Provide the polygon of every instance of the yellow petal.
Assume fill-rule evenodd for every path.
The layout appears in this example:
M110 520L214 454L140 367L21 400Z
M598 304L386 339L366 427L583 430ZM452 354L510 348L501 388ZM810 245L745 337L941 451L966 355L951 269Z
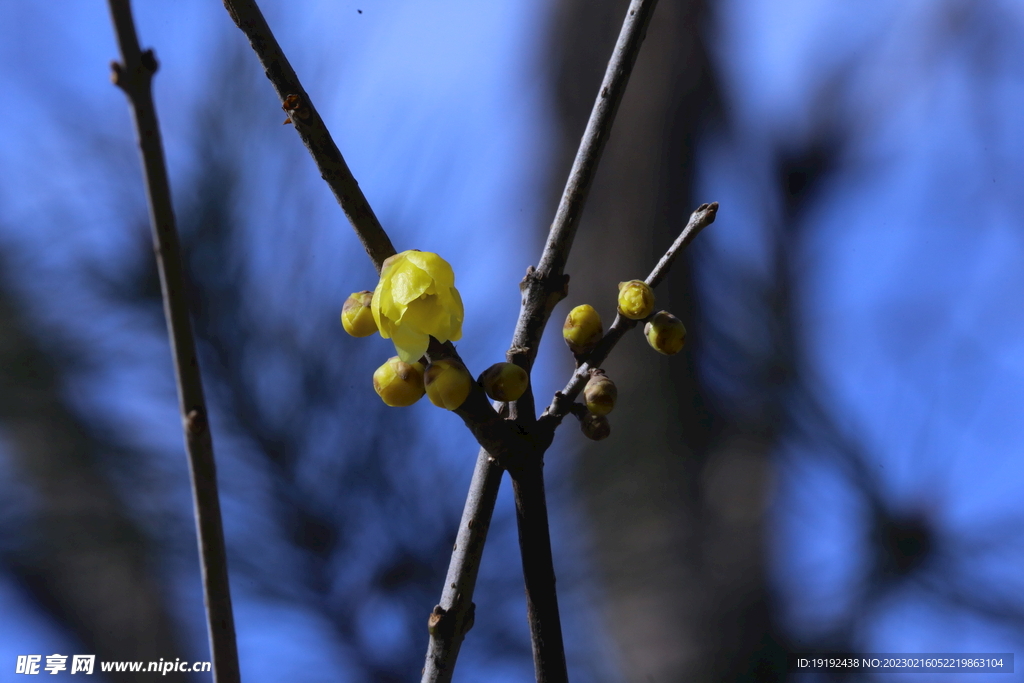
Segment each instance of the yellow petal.
M447 340L447 336L442 332L451 314L440 303L436 295L425 294L419 299L410 303L402 321L403 325L407 325L435 336L442 341Z
M454 286L454 273L450 264L438 255L430 252L411 251L405 252L406 260L426 272L430 278L436 282L439 288L448 288Z
M429 344L429 335L410 328L406 326L398 326L392 329L393 337L393 341L399 358L408 363L412 363L417 361L423 356L427 349Z
M428 273L411 263L402 263L395 268L389 279L391 296L394 302L404 309L407 304L417 299L426 292L432 283Z
M453 287L449 289L452 304L449 308L450 312L449 329L447 339L451 341L457 341L461 339L462 335L462 328L464 316L464 309L461 297L457 289Z

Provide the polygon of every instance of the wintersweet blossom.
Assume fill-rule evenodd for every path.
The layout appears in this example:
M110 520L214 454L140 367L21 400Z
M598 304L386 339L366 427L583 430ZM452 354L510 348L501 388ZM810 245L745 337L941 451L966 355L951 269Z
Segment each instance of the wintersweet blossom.
M392 339L399 358L406 363L417 362L426 352L431 335L440 342L455 341L461 339L464 310L460 295L454 285L454 274L450 264L436 254L415 250L408 250L388 258L383 264L379 282L373 294L371 305L372 314L382 337Z

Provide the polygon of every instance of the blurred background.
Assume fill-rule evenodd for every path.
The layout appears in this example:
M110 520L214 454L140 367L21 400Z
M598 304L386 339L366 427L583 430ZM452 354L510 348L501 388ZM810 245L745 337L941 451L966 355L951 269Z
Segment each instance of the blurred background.
M556 311L532 381L541 405L566 381L573 363L556 330L570 307L588 302L611 322L616 282L645 276L698 203L720 201L720 213L657 292L658 304L683 318L691 333L685 353L667 360L633 333L605 365L621 391L611 439L589 444L567 420L546 460L552 532L571 679L580 682L829 680L786 675L786 652L1020 652L1024 639L1024 310L1024 3L1008 0L661 0L625 98L570 259L571 293ZM423 401L408 409L387 409L373 393L370 373L394 351L386 340L345 336L337 316L348 293L375 287L375 272L283 113L244 37L213 0L148 0L134 3L140 39L161 61L154 88L191 283L190 293L217 453L243 677L247 681L416 681L426 647L426 618L439 596L477 449L460 419ZM0 82L9 99L0 117L0 660L7 681L19 654L96 654L99 660L207 660L208 656L187 470L133 129L125 96L108 81L116 47L105 4L0 0ZM452 263L467 308L461 353L474 374L503 358L519 307L518 281L536 260L628 2L621 0L552 1L267 0L263 11L397 248L436 251ZM477 618L459 659L456 681L529 681L533 675L511 494L506 481L495 513L476 594ZM984 675L950 674L928 680L980 681Z

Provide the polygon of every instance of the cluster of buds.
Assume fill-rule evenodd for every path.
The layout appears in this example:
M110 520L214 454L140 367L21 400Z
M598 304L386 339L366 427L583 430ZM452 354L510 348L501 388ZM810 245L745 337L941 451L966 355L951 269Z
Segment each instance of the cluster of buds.
M425 393L433 405L450 410L460 409L472 391L474 380L464 365L456 359L444 358L425 364L424 356L431 336L441 342L460 340L464 310L460 296L454 285L454 275L450 265L435 253L410 250L385 259L376 291L365 290L351 294L342 307L341 320L344 331L355 337L366 337L378 332L386 339L391 339L397 353L373 373L373 386L385 404L394 407L405 407L416 403ZM501 402L517 401L525 392L529 383L528 372L519 366L506 362L493 364L476 380L490 398Z
M618 284L617 313L632 321L646 321L644 335L649 345L656 351L664 355L674 355L682 349L686 338L686 327L677 317L664 310L655 314L655 296L651 287L643 280L630 280ZM599 440L607 437L611 430L606 416L613 408L618 395L615 385L601 369L594 369L584 391L584 405L578 405L575 414L579 417L582 431L588 438ZM573 308L569 313L563 326L563 338L576 359L578 366L586 362L588 356L597 346L603 337L603 329L600 316L592 306L584 304Z
M396 353L373 373L373 387L387 406L406 407L415 403L426 393L434 404L453 410L461 406L470 392L473 380L461 363L453 360L439 360L424 367L423 358L432 336L442 342L460 339L464 311L460 295L454 286L454 274L450 265L435 253L409 250L386 259L382 266L379 282L374 291L365 290L351 294L342 307L341 320L344 331L355 337L366 337L379 332L383 338L392 340Z
M411 249L384 260L377 289L352 293L342 306L341 321L346 332L355 337L366 337L377 333L393 342L396 353L373 373L373 387L387 406L402 407L412 405L425 394L433 404L451 411L459 409L473 390L473 378L462 362L452 358L438 359L424 365L425 353L431 337L443 342L459 340L462 333L463 307L451 266L436 254ZM673 356L684 346L686 331L682 322L666 310L654 314L655 296L650 286L641 279L618 283L617 313L633 321L647 321L643 332L650 346L660 353ZM576 411L584 434L597 441L611 433L607 417L617 401L617 388L601 369L594 369L584 391L584 404ZM603 339L603 327L599 313L591 306L584 304L571 309L563 326L563 338L580 365ZM517 401L526 391L530 382L526 370L510 362L493 364L475 380L491 399L503 402Z

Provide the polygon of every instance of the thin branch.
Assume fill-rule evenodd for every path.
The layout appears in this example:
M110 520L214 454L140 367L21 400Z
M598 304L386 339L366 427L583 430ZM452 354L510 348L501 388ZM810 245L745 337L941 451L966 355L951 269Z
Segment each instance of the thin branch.
M379 274L385 259L397 252L374 213L321 118L286 57L254 0L223 0L232 19L247 37L299 135L352 225ZM489 448L494 456L500 458L514 440L511 429L504 425L481 392L474 392L464 406L457 411L482 446ZM434 339L425 357L429 360L444 358L460 359L452 343L440 344Z
M132 107L143 164L154 244L175 371L191 479L197 528L201 570L213 667L213 679L218 683L239 683L240 676L214 456L199 367L186 298L185 278L158 122L150 85L158 64L151 50L141 52L128 0L108 0L123 62L113 64L113 80L127 95Z
M325 125L286 57L254 0L224 0L224 4L234 22L248 38L292 123L351 224L379 274L384 260L396 252Z
M657 0L633 0L630 4L584 132L557 209L538 267L529 270L521 286L523 292L521 313L515 329L512 348L515 358L511 360L529 371L532 367L545 326L555 305L567 295L568 279L564 271L578 226L606 143L610 136L615 117L656 5ZM532 415L532 394L528 394Z
M450 682L463 639L473 625L475 606L472 600L484 547L504 470L485 449L480 449L440 602L429 617L428 626L430 639L421 681Z
M542 434L553 430L570 411L576 398L583 389L590 377L591 370L599 368L611 351L626 332L636 326L640 321L628 319L618 313L612 325L595 348L583 361L575 371L564 389L556 393L552 402L539 419L539 428L538 432ZM686 226L646 279L645 283L654 288L664 279L676 258L704 228L714 222L718 208L718 202L703 204L692 213Z

